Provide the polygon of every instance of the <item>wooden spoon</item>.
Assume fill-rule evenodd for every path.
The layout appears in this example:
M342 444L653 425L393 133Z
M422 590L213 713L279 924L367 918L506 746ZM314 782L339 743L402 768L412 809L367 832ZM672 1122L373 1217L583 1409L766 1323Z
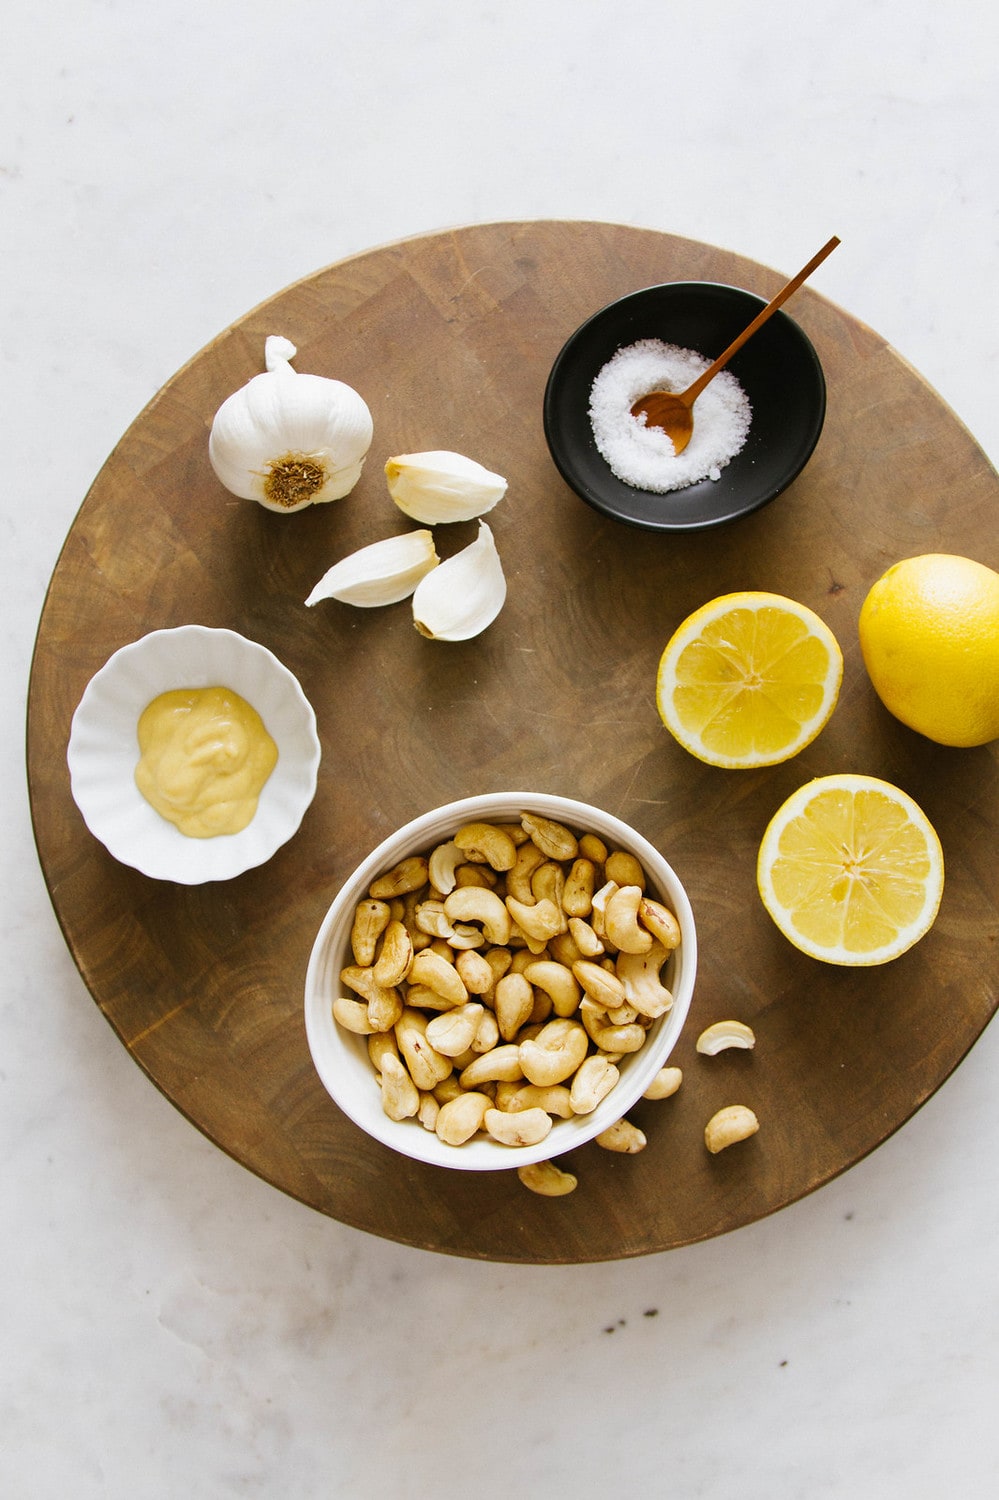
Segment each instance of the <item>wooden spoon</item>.
M647 426L662 429L672 441L676 454L681 453L688 445L693 429L693 404L708 384L746 342L797 289L841 241L835 235L775 296L709 367L683 392L654 391L638 399L630 409L635 418L645 414Z

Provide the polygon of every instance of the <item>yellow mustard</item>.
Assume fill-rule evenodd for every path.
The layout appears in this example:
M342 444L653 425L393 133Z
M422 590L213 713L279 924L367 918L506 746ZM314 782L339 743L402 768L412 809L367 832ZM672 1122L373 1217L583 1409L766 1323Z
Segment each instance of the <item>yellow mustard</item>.
M277 762L278 749L256 710L234 691L221 686L167 691L153 699L142 712L137 727L140 756L134 777L141 794L161 815L189 837L204 838L237 833L251 823L263 787Z

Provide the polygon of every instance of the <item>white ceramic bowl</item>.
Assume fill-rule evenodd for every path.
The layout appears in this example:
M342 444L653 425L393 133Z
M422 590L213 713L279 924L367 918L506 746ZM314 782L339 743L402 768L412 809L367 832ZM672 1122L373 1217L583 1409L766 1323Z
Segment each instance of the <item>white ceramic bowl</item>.
M230 630L190 625L155 631L118 650L92 678L73 717L67 756L73 796L89 829L116 859L151 877L189 885L227 879L265 862L294 834L314 796L321 753L314 713L295 676L266 648ZM204 839L185 836L152 808L135 786L134 771L138 760L137 723L142 710L158 695L173 688L227 686L256 708L278 747L278 762L263 789L253 821L240 833Z
M389 836L362 862L339 891L322 924L312 950L306 978L305 1018L308 1043L322 1083L343 1112L368 1134L401 1154L440 1166L466 1170L508 1170L565 1153L590 1140L628 1112L666 1062L683 1028L692 996L696 966L696 932L689 901L677 875L655 847L619 819L593 806L565 798L528 791L476 796L450 803L420 816ZM333 1020L332 1002L345 991L338 980L341 969L352 963L350 932L357 903L366 897L371 882L406 856L428 851L472 820L515 822L527 811L563 823L577 833L594 832L611 847L631 851L644 865L650 891L672 909L681 927L682 941L662 975L675 1000L671 1010L653 1024L643 1049L621 1060L619 1082L593 1113L556 1121L546 1139L537 1146L518 1148L504 1146L481 1133L462 1146L449 1146L415 1120L393 1121L382 1110L379 1090L364 1038L347 1032Z

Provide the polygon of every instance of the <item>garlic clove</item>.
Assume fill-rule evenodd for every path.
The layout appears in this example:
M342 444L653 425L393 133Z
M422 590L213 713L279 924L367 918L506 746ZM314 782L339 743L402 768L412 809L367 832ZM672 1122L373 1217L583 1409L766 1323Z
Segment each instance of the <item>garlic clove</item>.
M424 529L386 538L361 548L333 565L323 576L305 601L307 606L312 606L330 597L359 607L372 607L391 604L411 596L420 581L439 563L431 531Z
M396 505L411 518L428 525L474 519L492 509L507 491L506 480L463 455L444 449L391 457L384 466L390 495Z
M485 522L480 522L478 536L470 545L436 567L420 581L413 596L414 622L418 631L430 639L460 641L476 636L488 627L500 612L506 597L506 581L491 530Z
M218 478L229 491L274 511L291 512L312 504L343 498L357 483L373 436L373 422L367 405L356 390L339 380L295 371L289 361L297 352L294 344L280 336L269 336L265 343L265 370L225 400L215 414L209 439L209 459Z

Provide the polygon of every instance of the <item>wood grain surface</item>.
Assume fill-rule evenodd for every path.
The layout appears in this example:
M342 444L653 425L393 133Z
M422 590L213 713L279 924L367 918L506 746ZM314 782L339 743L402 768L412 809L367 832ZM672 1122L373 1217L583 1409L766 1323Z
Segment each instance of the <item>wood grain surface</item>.
M545 449L540 413L547 372L567 335L607 300L658 281L708 278L771 297L785 278L736 255L674 236L598 223L544 221L476 226L408 240L341 262L290 287L227 330L170 381L122 438L85 499L55 569L38 632L27 713L29 783L37 846L56 914L87 987L135 1061L200 1130L262 1178L331 1217L396 1241L470 1257L542 1263L583 1262L660 1251L732 1230L803 1197L883 1142L949 1076L997 1008L997 749L945 750L905 729L880 707L862 669L855 624L866 589L891 561L928 550L961 552L997 566L997 477L970 435L934 392L880 337L806 286L789 309L818 349L828 384L827 423L812 461L787 493L757 514L707 534L651 535L602 519L565 488ZM701 962L689 1026L673 1060L685 1070L679 1094L633 1111L650 1144L634 1158L587 1147L572 1156L580 1187L562 1200L535 1198L511 1174L451 1172L411 1162L372 1142L339 1113L314 1074L303 1028L303 981L313 937L342 880L375 843L402 822L452 797L526 787L597 802L654 840L687 885L698 924ZM297 836L266 865L225 884L190 888L155 882L115 862L88 832L71 799L65 755L71 717L88 680L115 649L154 628L191 622L234 628L269 647L297 674L317 713L324 754L317 796ZM932 933L895 963L867 971L823 966L797 953L770 923L755 890L755 856L766 822L785 796L810 777L846 769L885 777L912 793L940 831L947 889ZM741 587L782 591L818 610L836 633L846 657L841 702L820 738L789 764L756 772L721 772L688 757L660 726L654 703L655 668L668 635L688 612L712 596ZM373 611L302 603L324 570L352 549L409 526L388 499L382 465L394 453L440 447L462 451L509 478L509 494L489 517L510 583L506 609L484 636L464 644L431 643L414 630L408 603ZM341 377L365 395L376 431L363 479L347 499L284 517L224 492L207 463L207 433L220 402L263 367L263 338L277 332L298 345L297 369ZM704 1150L703 1125L718 1106L749 1103L762 1121L759 1135L715 1158ZM753 1024L756 1052L697 1057L693 1043L704 1024L733 1016ZM442 555L470 541L475 524L436 529Z

